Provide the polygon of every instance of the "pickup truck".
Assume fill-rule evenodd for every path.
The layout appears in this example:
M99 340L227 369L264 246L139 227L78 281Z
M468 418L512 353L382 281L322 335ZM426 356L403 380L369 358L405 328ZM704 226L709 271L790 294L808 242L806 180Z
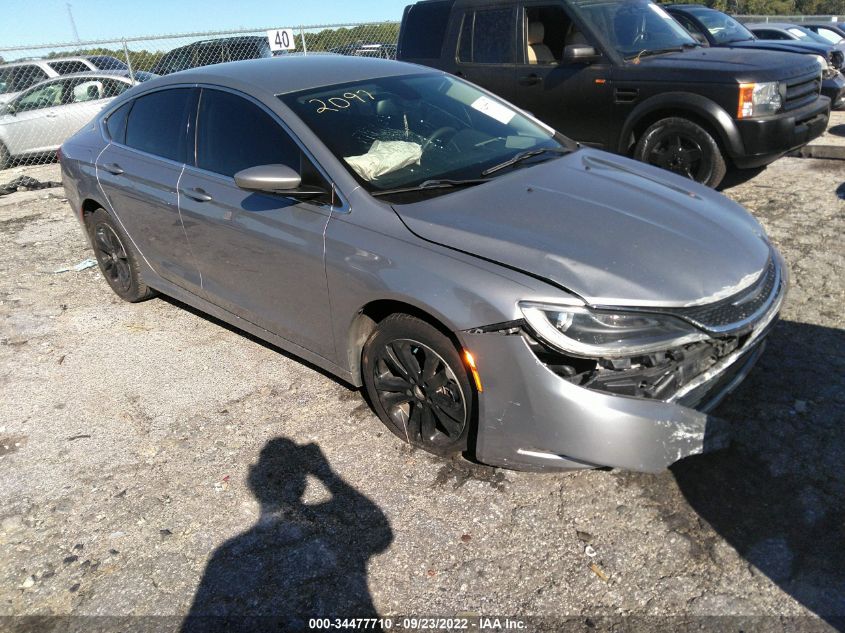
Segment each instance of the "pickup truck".
M396 58L440 69L464 78L508 100L574 140L660 166L716 188L730 167L742 169L764 166L820 136L828 125L831 101L821 95L822 65L819 58L799 54L703 46L660 6L648 0L425 0L405 7Z

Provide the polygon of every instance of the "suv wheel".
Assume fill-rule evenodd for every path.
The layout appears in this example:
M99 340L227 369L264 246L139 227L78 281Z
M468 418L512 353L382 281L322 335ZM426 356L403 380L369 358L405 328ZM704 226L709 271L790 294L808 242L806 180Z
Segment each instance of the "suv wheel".
M684 118L672 117L658 121L649 127L636 145L634 155L636 159L668 170L714 188L720 184L727 171L726 162L716 141L709 132L697 124Z
M448 456L466 451L473 414L474 393L471 388L467 371L455 346L443 333L418 318L403 314L397 314L387 318L380 323L364 346L362 357L363 380L375 412L388 429L401 439L439 456Z

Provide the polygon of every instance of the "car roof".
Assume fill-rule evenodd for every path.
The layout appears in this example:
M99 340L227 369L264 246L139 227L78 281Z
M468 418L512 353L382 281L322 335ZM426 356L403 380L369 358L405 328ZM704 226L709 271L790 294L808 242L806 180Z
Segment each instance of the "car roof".
M98 78L105 79L113 78L120 79L129 79L129 72L120 70L109 71L103 70L94 71L71 73L50 78L38 83L55 82L61 80L79 78L83 78L94 79Z
M283 56L210 65L178 72L146 82L147 86L163 86L168 84L205 83L228 85L232 83L251 85L263 91L281 94L325 86L383 77L438 72L433 69L396 61L365 57L352 57L333 55L291 54Z
M48 63L68 61L88 61L85 56L71 56L67 57L59 57L43 59L33 59L16 61L0 64L0 68L41 63Z

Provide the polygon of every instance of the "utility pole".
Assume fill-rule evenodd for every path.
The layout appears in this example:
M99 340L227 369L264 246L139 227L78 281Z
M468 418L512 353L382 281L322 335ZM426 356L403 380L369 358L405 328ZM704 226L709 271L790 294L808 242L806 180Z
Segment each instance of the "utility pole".
M70 3L66 3L66 6L68 14L74 37L77 43L81 41L78 32L77 28L72 12L72 8Z

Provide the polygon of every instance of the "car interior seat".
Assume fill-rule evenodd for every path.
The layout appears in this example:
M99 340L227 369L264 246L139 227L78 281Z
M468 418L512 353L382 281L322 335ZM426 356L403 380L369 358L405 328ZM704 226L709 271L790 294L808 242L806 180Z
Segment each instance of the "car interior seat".
M555 58L550 49L544 42L545 32L545 27L543 23L538 21L530 21L527 26L527 41L528 45L527 50L529 64L547 64L556 62Z

